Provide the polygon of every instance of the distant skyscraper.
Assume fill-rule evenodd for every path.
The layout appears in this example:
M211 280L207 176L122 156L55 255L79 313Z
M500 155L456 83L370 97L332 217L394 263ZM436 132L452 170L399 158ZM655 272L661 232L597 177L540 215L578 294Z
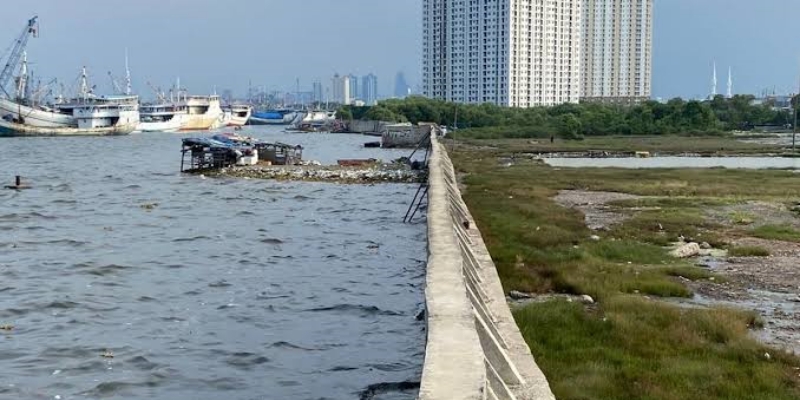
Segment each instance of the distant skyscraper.
M350 93L351 99L355 99L360 97L361 95L360 83L359 79L356 75L352 74L351 73L348 77L350 82L349 81Z
M621 103L637 102L650 99L651 93L651 80L653 0L583 0L583 50L581 99L588 101L601 101Z
M314 102L321 103L325 101L325 99L323 96L323 87L321 82L317 81L315 81L312 85L312 101Z
M398 98L404 98L408 96L410 87L407 82L403 72L398 72L395 78L395 85L394 96Z
M541 105L551 105L578 101L580 89L580 24L582 0L423 0L422 48L423 76L422 92L428 97L472 104L491 103L503 106L527 107Z
M345 105L349 105L352 99L350 89L350 76L340 76L339 74L335 74L332 80L332 101Z
M365 103L367 105L373 105L377 104L378 95L377 80L377 76L373 74L368 74L362 78L361 89L361 98Z

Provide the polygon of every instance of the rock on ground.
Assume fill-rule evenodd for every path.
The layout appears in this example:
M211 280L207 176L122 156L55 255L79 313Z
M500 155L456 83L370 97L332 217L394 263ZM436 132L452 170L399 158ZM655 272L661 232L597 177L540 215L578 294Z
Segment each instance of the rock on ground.
M690 243L684 244L679 246L675 249L670 252L670 255L677 258L687 258L699 255L701 250L700 245L696 243Z

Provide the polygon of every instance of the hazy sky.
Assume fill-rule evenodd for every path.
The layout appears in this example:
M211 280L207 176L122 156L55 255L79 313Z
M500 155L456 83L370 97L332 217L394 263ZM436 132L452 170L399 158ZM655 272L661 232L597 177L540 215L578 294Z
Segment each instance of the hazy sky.
M293 90L296 78L300 78L301 88L308 91L314 79L328 84L333 73L378 74L381 94L390 94L396 72L403 70L412 86L419 84L421 0L148 0L126 1L104 0L36 0L5 7L0 15L0 51L6 48L21 30L26 19L36 12L40 17L41 35L29 44L29 57L40 75L74 83L82 64L87 66L95 84L109 91L108 71L124 74L124 50L128 47L135 88L144 96L152 96L145 82L167 87L180 75L183 85L198 93L229 88L243 95L250 81L274 89ZM728 66L733 67L735 91L753 93L775 86L780 93L796 89L800 75L800 41L794 33L800 13L800 0L656 0L654 43L654 97L697 97L709 94L712 62L716 59L719 69L720 92L724 92Z
M654 57L653 95L657 97L705 97L711 92L712 66L715 59L718 66L719 93L724 93L727 85L727 71L729 66L733 69L734 93L759 93L766 88L775 88L779 92L797 92L800 81L800 44L797 19L800 14L800 0L655 0Z
M21 31L27 19L36 12L40 18L40 36L29 43L29 58L39 64L32 67L44 75L74 82L83 64L89 68L95 84L104 89L110 88L109 69L120 75L124 75L124 50L128 47L135 88L146 96L152 96L146 81L167 87L180 75L182 85L197 93L210 92L215 84L219 92L228 87L243 96L249 81L273 89L294 90L295 80L300 77L301 90L310 90L312 80L320 80L327 85L334 73L363 75L372 72L378 75L380 92L392 92L395 74L402 69L413 86L418 82L419 68L418 51L421 21L421 0L142 0L128 1L106 0L37 0L15 2L15 7L4 7L0 17L0 51L4 50Z

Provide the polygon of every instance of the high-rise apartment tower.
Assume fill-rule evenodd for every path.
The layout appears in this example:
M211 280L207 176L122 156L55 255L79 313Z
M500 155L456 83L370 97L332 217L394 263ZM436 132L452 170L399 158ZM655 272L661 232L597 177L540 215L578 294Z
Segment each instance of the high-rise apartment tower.
M634 103L649 99L651 95L653 0L583 0L583 22L582 75L581 100L620 103Z
M503 106L525 107L578 102L581 83L581 22L584 0L423 0L423 94L429 97L464 103L491 103Z

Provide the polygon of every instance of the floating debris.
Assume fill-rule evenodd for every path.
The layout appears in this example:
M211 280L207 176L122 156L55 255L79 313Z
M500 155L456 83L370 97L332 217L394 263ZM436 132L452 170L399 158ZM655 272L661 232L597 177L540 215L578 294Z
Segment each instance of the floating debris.
M150 211L156 208L160 204L156 203L147 203L140 205L140 209L141 208L145 210Z

